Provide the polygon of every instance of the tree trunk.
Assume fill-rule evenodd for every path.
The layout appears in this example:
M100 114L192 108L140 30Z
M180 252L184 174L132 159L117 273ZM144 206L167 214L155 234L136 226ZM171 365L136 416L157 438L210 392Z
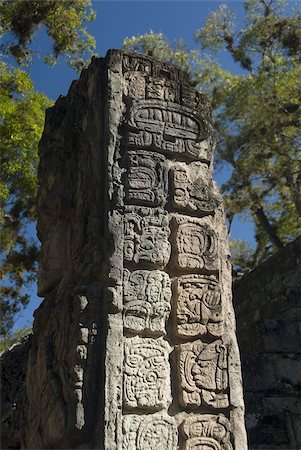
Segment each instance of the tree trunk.
M281 249L284 245L277 234L276 230L275 229L270 223L265 213L264 212L262 207L261 207L257 209L254 208L254 213L256 216L260 224L263 228L266 233L269 237L271 241L276 247L277 249Z

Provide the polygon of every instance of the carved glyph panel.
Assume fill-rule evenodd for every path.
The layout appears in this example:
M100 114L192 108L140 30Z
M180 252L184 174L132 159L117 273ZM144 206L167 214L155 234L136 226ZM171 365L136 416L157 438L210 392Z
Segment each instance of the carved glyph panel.
M186 437L185 450L232 450L232 446L230 440L230 424L227 418L222 414L216 415L205 414L203 415L197 415L189 416L185 421L182 427L183 432Z
M137 151L133 152L128 152L126 156L126 163L127 171L125 181L126 201L129 203L153 205L156 206L165 204L167 196L167 173L166 160L164 156L155 153L151 153L144 151Z
M164 100L172 102L176 101L176 93L177 91L175 82L169 80L163 79L153 78L149 78L146 88L146 99L155 99Z
M178 438L176 425L174 419L169 416L165 413L154 413L156 414L144 415L129 415L124 417L123 422L123 450L135 450L139 449L144 450L175 450L177 447Z
M125 216L124 243L124 260L136 263L144 262L156 267L164 267L168 262L170 257L171 247L168 240L170 233L168 215L162 210L146 208L132 208L128 207Z
M218 240L217 235L213 229L205 222L198 221L194 221L184 217L177 217L174 222L175 224L175 245L176 263L179 268L192 269L197 269L218 270Z
M183 406L188 406L195 407L203 405L215 408L225 408L229 406L228 391L228 354L226 346L219 340L209 344L198 341L192 343L182 344L177 347L179 366L180 390L180 401Z
M128 145L136 147L157 149L160 152L165 152L173 154L184 154L192 159L210 161L213 148L212 143L208 136L204 122L189 108L181 106L175 103L167 103L161 100L143 100L134 102L130 113L130 117L127 123L128 131L126 141Z
M170 349L169 345L166 341L149 338L141 338L137 336L133 338L127 338L125 342L124 367L124 395L123 399L125 407L134 408L139 408L153 410L159 410L168 407L171 401L169 355Z
M194 337L208 334L215 337L220 337L223 332L221 292L217 279L213 276L192 274L190 275L184 275L176 279L174 285L175 290L176 312L175 316L176 320L176 328L178 336L189 337Z
M189 170L182 164L172 170L172 175L171 179L172 199L173 206L177 209L195 212L212 213L218 205L218 200L212 189L212 182L208 180L208 174L206 179L197 167L195 170Z
M125 74L125 80L127 81L124 86L124 92L126 96L129 96L135 99L144 99L145 97L145 77L143 76L138 72L129 72Z
M148 332L152 334L166 334L165 323L170 313L171 283L168 275L164 272L157 270L152 271L144 270L137 270L132 272L126 269L124 271L124 295L123 324L124 328L136 332Z

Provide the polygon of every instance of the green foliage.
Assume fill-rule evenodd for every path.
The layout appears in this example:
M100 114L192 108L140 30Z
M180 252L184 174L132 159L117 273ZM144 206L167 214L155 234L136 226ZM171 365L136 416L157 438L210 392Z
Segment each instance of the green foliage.
M4 334L13 324L14 317L29 300L28 295L22 293L22 289L35 278L35 262L37 258L37 248L35 243L27 237L26 225L35 220L35 201L37 190L36 170L38 161L37 149L44 125L44 111L53 103L44 95L35 91L28 74L19 69L10 70L2 61L0 67L0 112L1 116L0 127L1 139L0 143L1 165L0 198L1 202L0 217L1 231L0 229L1 268L0 277L3 283L0 289L1 297L1 313L0 334Z
M222 187L228 216L231 221L235 215L252 217L255 223L257 247L253 256L253 265L257 264L279 248L300 234L301 226L301 154L300 150L301 138L300 133L301 111L301 15L297 12L292 15L282 1L274 0L245 0L246 23L243 29L236 31L234 17L228 7L223 5L206 19L202 28L196 31L195 37L200 46L199 53L194 52L193 61L189 57L189 51L186 59L191 77L192 84L209 95L213 103L218 139L216 155L216 166L221 167L231 167L231 177ZM150 37L156 42L156 35L145 35L125 41L126 47L135 50L146 51ZM169 44L163 35L159 35L160 39L161 59L174 63L175 46ZM236 74L224 70L216 58L223 52L227 52L239 66Z
M232 240L230 243L230 248L232 257L233 265L233 269L234 273L239 274L243 274L247 272L252 268L253 264L254 251L252 247L243 240Z
M0 338L0 354L1 354L7 350L15 344L19 342L24 338L32 333L32 327L25 327L27 328L17 330L13 333L8 336Z
M0 207L0 240L1 262L0 278L2 282L0 291L1 297L1 312L0 335L8 335L15 321L16 316L29 301L29 297L24 290L35 280L38 251L37 244L34 239L30 239L28 231L36 219L35 202L37 191L38 144L43 131L45 109L53 104L45 95L35 91L29 73L17 68L12 68L2 61L0 65L0 127L1 137L0 146L1 156ZM85 22L93 20L95 16L91 0L3 0L0 5L0 35L2 39L1 49L3 58L15 58L18 64L28 66L34 55L31 45L32 40L41 26L45 27L52 44L52 52L45 56L45 63L54 64L61 55L74 70L80 70L95 48L94 38L89 35L84 28Z
M168 43L165 36L161 33L157 34L151 33L135 37L129 38L125 38L123 44L124 48L134 52L141 53L151 56L174 65L182 70L189 71L198 59L198 51L188 50L182 40L175 41L174 46L172 46Z
M92 0L86 0L5 0L1 2L0 13L1 25L0 34L7 37L6 41L1 47L4 53L15 58L19 64L27 64L32 60L33 52L30 48L30 44L32 39L41 26L45 26L49 37L52 41L52 51L45 56L45 62L54 65L59 56L63 55L69 65L79 71L83 68L85 61L95 51L95 39L84 29L84 24L95 19L95 13L92 8Z

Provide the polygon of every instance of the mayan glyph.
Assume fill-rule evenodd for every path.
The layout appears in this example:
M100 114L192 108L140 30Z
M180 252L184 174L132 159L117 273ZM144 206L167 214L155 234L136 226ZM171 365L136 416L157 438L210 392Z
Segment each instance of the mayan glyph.
M212 178L212 157L215 141L210 109L207 98L192 88L186 75L172 67L148 57L114 50L103 59L94 59L89 67L47 114L45 129L40 147L39 236L43 244L39 282L40 294L46 298L36 313L34 335L27 378L28 416L23 448L77 448L114 450L246 450L242 386L231 293L231 267L222 199Z

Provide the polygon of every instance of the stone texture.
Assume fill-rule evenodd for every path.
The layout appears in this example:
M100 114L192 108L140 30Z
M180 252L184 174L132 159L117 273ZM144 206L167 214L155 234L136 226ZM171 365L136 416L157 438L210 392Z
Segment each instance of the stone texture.
M1 449L19 448L24 434L24 414L26 410L26 368L29 350L31 345L32 335L30 334L1 354L1 362L0 366L1 372Z
M235 285L234 296L238 321L238 334L242 358L246 407L246 422L248 433L250 449L276 449L295 450L301 447L301 333L301 237L284 248L245 277Z
M19 447L23 449L50 449L69 448L118 450L122 449L183 449L204 448L247 450L241 375L231 291L231 268L225 217L219 192L212 180L212 156L215 141L210 106L205 96L193 90L185 74L161 62L139 55L113 50L103 59L94 59L89 67L71 87L67 97L61 97L47 113L45 128L40 147L38 214L38 231L42 246L39 280L39 294L45 298L35 315L34 333L27 366L25 423Z

